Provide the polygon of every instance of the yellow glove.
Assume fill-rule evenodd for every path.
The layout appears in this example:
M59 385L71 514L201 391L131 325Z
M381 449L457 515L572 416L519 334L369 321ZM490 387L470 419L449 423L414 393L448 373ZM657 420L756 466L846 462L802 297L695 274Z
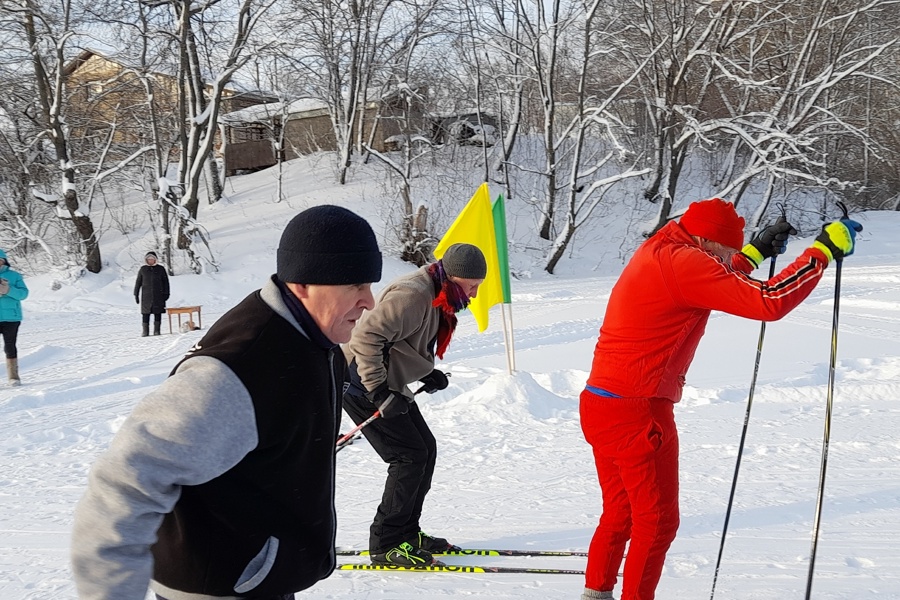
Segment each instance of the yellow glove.
M852 255L855 249L855 234L863 230L863 226L859 223L850 219L843 219L825 225L812 246L819 249L828 256L829 261L841 260L846 256Z

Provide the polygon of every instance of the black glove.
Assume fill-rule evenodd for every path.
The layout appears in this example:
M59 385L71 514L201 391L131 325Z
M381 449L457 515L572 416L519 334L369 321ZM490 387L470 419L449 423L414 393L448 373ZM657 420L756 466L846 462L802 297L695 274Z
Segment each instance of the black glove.
M447 388L449 383L447 375L440 370L434 369L432 372L418 380L424 384L421 390L426 393L431 394L437 391Z
M136 294L135 298L136 304L140 304L140 301L138 296Z
M399 392L389 389L385 381L374 390L366 394L369 401L373 403L380 411L382 418L390 418L408 413L409 407L409 401L404 395Z
M774 224L758 232L756 235L742 251L758 266L764 260L785 252L789 235L797 235L797 230L783 217L779 217Z

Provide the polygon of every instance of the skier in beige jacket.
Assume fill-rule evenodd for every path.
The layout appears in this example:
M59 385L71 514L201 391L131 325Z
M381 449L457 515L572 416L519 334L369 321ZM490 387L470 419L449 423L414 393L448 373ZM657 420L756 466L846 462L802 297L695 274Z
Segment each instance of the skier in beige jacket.
M443 358L457 323L456 313L466 307L485 279L487 268L483 253L473 244L455 244L449 247L441 259L390 283L381 295L374 309L363 315L344 350L350 369L350 384L344 395L344 409L358 425L380 410L380 417L362 429L366 438L389 467L383 497L370 530L369 549L372 563L411 566L433 563L432 553L451 548L449 541L422 533L419 522L425 497L430 488L436 462L436 441L414 400L410 384L421 381L416 390L431 393L448 387L447 375L434 367L436 358Z

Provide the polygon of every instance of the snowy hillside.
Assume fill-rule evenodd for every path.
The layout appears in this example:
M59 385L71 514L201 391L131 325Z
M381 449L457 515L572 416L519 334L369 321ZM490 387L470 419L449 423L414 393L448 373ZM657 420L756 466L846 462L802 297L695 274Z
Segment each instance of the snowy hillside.
M556 550L586 549L599 515L600 500L590 450L581 436L576 408L614 275L596 276L596 253L585 251L566 265L566 275L514 280L512 305L518 371L508 375L497 306L489 330L479 335L470 316L464 315L442 368L453 374L449 388L419 402L439 442L438 468L422 522L426 530L464 546ZM134 276L151 237L141 233L103 238L107 270L77 279L54 273L25 279L31 290L19 343L23 387L0 389L0 597L18 600L75 599L67 555L73 508L84 489L87 471L136 402L161 382L203 331L139 338L140 318L132 296ZM858 216L865 226L857 253L843 264L838 359L825 500L813 591L815 600L900 599L900 370L900 213L869 213ZM830 268L818 290L791 315L767 328L747 441L716 598L735 600L802 598L805 591L821 456L829 364L835 269ZM669 555L657 596L658 600L708 599L756 352L760 324L715 313L690 372L684 399L675 409L681 438L682 527ZM362 178L343 189L333 185L326 167L298 162L288 180L289 200L276 204L270 174L261 173L231 180L228 201L201 209L221 266L219 273L173 276L170 306L201 304L204 330L274 271L274 252L283 224L303 207L329 201L358 210L384 232L373 184ZM429 596L535 600L579 598L584 579L570 575L336 573L297 599L411 600ZM338 545L363 549L384 481L385 466L363 440L338 455ZM464 559L464 563L584 569L584 558ZM412 267L389 259L382 284ZM812 240L792 240L784 265Z

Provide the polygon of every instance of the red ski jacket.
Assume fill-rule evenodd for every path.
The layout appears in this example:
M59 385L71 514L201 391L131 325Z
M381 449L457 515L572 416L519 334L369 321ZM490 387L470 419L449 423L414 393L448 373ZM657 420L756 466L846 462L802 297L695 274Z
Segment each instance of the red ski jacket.
M792 263L768 281L755 280L747 275L754 266L742 253L735 254L730 266L714 255L702 249L678 222L669 223L639 247L613 288L595 349L588 385L622 396L632 397L663 398L679 402L686 374L712 309L756 320L773 321L785 316L809 295L821 278L828 263L827 257L819 249L809 248Z

